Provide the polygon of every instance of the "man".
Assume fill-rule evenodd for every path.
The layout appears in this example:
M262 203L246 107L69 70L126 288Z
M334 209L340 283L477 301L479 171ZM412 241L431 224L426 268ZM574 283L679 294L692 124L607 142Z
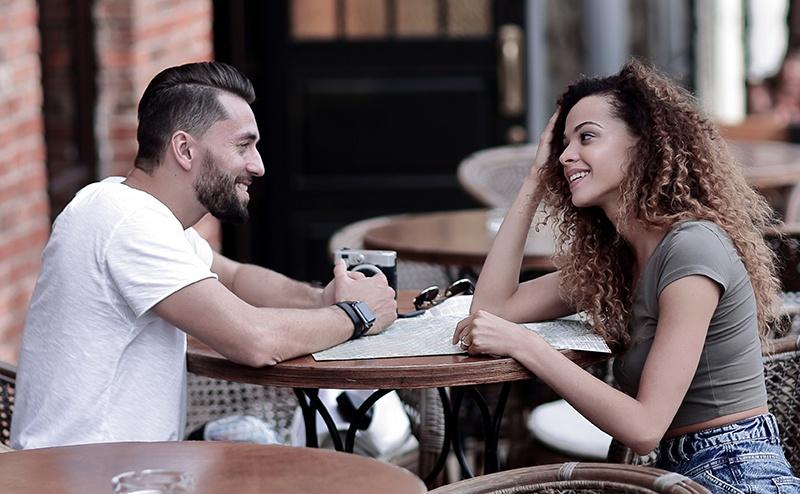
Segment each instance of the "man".
M16 406L11 438L15 449L95 442L182 440L184 423L186 334L194 336L233 361L252 366L274 365L280 361L330 347L349 338L381 331L397 317L394 293L384 277L349 273L341 262L334 267L334 279L323 289L314 288L258 266L240 264L212 251L191 227L208 212L221 219L239 221L247 218L248 186L265 171L256 146L259 134L250 104L255 99L252 84L235 69L220 62L189 64L164 70L151 81L139 102L138 153L133 168L126 177L113 177L83 188L54 222L25 325L19 364Z

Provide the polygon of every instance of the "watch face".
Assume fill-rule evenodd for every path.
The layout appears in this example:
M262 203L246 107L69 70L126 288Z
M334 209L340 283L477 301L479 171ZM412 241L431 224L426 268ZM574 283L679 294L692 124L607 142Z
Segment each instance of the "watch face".
M358 301L354 306L357 312L361 315L362 319L365 323L368 328L372 326L376 320L375 316L369 307L366 303L362 301Z

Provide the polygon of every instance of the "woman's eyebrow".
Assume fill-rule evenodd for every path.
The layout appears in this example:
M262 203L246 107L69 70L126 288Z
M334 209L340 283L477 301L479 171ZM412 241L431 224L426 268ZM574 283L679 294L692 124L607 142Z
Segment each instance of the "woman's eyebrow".
M576 126L573 131L576 132L581 128L586 125L594 125L602 129L604 127L598 123L593 121L584 121Z

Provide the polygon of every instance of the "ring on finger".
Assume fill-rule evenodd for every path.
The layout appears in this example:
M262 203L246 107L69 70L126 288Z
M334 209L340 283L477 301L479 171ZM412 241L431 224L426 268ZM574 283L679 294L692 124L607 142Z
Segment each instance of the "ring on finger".
M459 346L463 349L465 350L469 348L470 345L466 342L465 338L462 336L459 340Z

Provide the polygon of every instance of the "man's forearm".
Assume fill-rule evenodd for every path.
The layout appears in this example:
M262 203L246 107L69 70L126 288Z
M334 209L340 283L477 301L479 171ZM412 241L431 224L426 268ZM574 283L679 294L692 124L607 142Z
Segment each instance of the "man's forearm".
M322 289L313 287L306 283L299 282L274 271L258 266L250 264L242 264L236 271L232 284L230 288L239 298L256 307L311 308L322 307Z

